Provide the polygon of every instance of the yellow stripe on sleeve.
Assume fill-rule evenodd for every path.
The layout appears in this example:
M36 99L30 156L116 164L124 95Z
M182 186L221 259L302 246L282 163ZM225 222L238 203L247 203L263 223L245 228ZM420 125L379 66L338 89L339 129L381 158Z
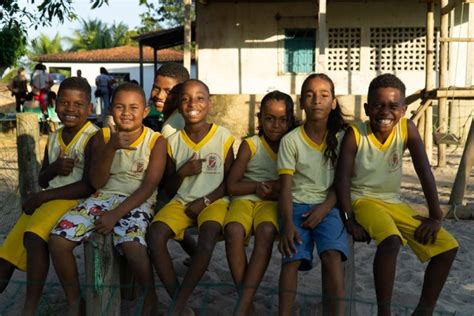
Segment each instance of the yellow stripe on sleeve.
M402 118L400 123L401 125L401 131L403 140L405 145L407 144L408 134L408 119L406 118Z
M167 146L167 152L170 157L173 158L173 154L172 149L170 143L168 143Z
M104 143L108 143L110 139L110 129L106 127L104 128L102 128L103 137L104 141Z
M153 149L156 143L156 142L160 136L163 136L158 132L154 132L152 135L149 146L150 152Z
M225 143L224 146L224 162L231 146L233 145L235 138L233 136L229 136L229 137Z
M358 127L354 124L350 125L350 126L353 130L356 142L357 147L359 147L360 141L360 133Z
M249 138L246 138L244 141L247 143L251 152L251 155L250 160L255 155L256 151L256 146L253 141Z
M287 174L288 175L293 175L295 171L296 170L286 169L278 169L277 171L279 175Z

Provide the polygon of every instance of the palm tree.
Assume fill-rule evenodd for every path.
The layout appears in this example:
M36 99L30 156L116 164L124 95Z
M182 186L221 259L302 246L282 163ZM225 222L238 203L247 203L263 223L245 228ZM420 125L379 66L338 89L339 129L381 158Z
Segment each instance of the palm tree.
M81 28L74 31L72 37L67 38L71 45L70 51L90 50L95 49L108 48L113 47L112 34L107 24L98 19L90 19L87 21L82 18L81 23L82 23Z
M133 31L130 31L127 25L122 22L118 23L114 23L111 28L110 32L111 32L113 47L128 45L132 45L132 46L137 44L137 42L131 39L131 32Z
M41 55L58 53L63 51L61 43L63 39L58 33L51 39L45 34L41 33L39 37L31 41L31 44L28 50L29 55L36 56Z

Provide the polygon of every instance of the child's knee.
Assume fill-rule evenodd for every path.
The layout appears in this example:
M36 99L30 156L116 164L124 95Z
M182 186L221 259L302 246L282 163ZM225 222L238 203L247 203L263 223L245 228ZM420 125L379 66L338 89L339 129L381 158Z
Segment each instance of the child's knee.
M383 251L384 254L398 254L401 244L402 246L402 241L398 235L393 235L384 239L377 247L378 251Z
M148 244L152 245L157 242L165 242L170 239L173 235L174 234L170 227L166 224L162 222L156 222L151 225L148 230L146 237Z
M324 251L321 255L321 261L323 265L327 266L331 266L333 265L342 263L342 255L339 251L335 250L326 250L328 251Z
M258 225L255 233L258 238L264 238L264 239L273 241L277 232L277 231L274 225L270 222L263 222Z
M55 235L50 235L50 236L48 243L49 252L53 255L55 254L62 255L60 254L66 251L71 251L75 248L76 244L76 243L72 242L61 236Z
M225 226L225 228L224 232L226 241L230 242L235 241L242 241L245 237L245 232L244 228L240 223L236 222L231 222Z

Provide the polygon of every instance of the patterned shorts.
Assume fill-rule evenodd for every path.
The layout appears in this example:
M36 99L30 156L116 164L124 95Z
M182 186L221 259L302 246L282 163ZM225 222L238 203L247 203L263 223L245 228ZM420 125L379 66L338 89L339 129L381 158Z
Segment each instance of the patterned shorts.
M112 210L125 200L128 196L116 194L109 194L98 192L82 202L67 212L58 222L51 232L51 234L58 235L75 242L82 242L90 236L95 227L94 223L100 213ZM154 206L147 201L138 207L133 209L116 223L113 230L114 238L114 245L117 246L125 242L134 241L138 242L146 247L145 235L148 227L154 215Z

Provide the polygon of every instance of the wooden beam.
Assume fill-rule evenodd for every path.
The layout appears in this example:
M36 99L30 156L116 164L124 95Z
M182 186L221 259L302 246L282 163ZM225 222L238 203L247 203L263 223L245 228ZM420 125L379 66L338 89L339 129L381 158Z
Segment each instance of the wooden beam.
M474 38L443 38L444 37L440 38L440 42L474 42Z
M188 71L191 75L191 57L192 27L191 10L192 0L183 0L184 4L184 13L185 17L184 26L184 42L183 61L183 65Z
M425 70L425 91L430 91L434 88L435 84L435 75L433 67L434 59L434 31L435 33L434 24L434 2L427 3L426 26L426 47ZM425 117L424 124L425 122L423 139L425 148L430 165L432 165L433 155L433 115L431 106L426 106Z
M447 88L448 70L448 51L449 47L448 42L440 42L440 55L439 78L439 88ZM440 97L438 103L438 121L439 125L438 132L443 133L447 133L447 99L444 97ZM441 0L440 30L440 38L449 38L449 11L443 12L442 8L445 8L450 2L447 0ZM438 167L442 167L446 166L446 144L438 144Z
M432 104L432 100L428 99L427 99L423 101L423 102L413 115L412 115L410 119L413 121L417 121L420 117L420 116L424 114L425 110Z
M465 99L474 98L474 89L438 89L435 95L439 98L450 98Z

